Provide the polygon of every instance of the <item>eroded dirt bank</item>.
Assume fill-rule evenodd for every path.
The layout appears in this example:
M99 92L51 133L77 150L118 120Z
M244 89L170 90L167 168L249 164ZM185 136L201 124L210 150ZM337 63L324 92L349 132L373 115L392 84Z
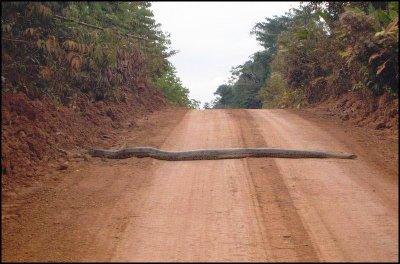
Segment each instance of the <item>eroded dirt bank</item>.
M168 162L149 159L103 160L95 158L79 161L66 170L50 173L46 183L17 193L9 193L2 205L2 220L3 260L10 260L147 261L388 261L398 261L398 156L397 139L386 135L371 137L367 131L352 130L328 117L304 111L272 110L213 110L181 112L172 111L157 112L132 131L127 132L120 144L150 145L169 150L184 150L200 148L251 147L272 147L353 152L359 156L357 160L311 159L252 159Z
M31 100L23 92L16 93L8 92L2 93L1 109L2 117L1 125L2 129L2 158L1 162L2 170L2 190L11 190L18 186L28 186L40 179L48 172L55 169L66 169L73 160L75 154L93 145L106 146L115 145L120 138L120 131L135 127L138 119L154 111L160 110L166 107L165 100L159 90L149 88L140 90L136 93L128 89L123 90L117 102L105 101L92 102L89 96L82 94L74 99L69 106L58 105L47 97L40 100Z
M132 215L132 206L143 187L151 181L151 177L145 176L151 167L152 159L120 160L105 160L88 158L88 160L81 159L71 160L70 165L66 170L52 169L38 181L27 186L23 185L8 191L3 190L2 211L2 255L4 260L16 261L63 260L105 260L109 258L120 233L124 231L125 226ZM107 145L115 147L121 147L125 145L138 146L145 145L159 147L186 113L186 109L166 108L140 119L136 119L135 126L125 130L120 130Z

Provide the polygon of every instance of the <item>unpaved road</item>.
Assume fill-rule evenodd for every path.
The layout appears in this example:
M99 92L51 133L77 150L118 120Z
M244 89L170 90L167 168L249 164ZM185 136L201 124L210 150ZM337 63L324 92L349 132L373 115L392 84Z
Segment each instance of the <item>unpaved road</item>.
M287 110L206 110L163 114L148 121L147 127L127 133L124 139L127 145L150 145L167 150L188 150L201 148L268 147L352 152L359 156L357 160L321 159L276 159L270 158L203 161L163 161L148 159L107 160L93 159L74 163L68 170L50 175L46 183L19 193L7 194L2 207L2 253L4 261L94 261L356 261L398 261L398 175L397 158L396 141L379 145L393 145L388 156L373 144L374 140L350 134L343 128L335 128L326 122L310 119Z

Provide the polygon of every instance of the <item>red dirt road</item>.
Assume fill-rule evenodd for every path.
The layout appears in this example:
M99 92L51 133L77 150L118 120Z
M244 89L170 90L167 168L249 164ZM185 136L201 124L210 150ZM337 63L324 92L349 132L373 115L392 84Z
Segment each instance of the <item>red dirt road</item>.
M380 140L372 135L368 138L359 133L320 119L285 110L195 110L176 114L166 113L155 115L141 129L127 133L121 145L149 145L168 150L186 150L202 148L269 147L352 152L359 156L357 160L323 159L297 159L250 158L230 160L169 162L149 159L103 160L94 158L76 163L65 171L50 176L46 183L21 193L8 194L2 205L3 218L2 253L4 261L167 261L398 261L398 175L397 159L398 151L396 139Z

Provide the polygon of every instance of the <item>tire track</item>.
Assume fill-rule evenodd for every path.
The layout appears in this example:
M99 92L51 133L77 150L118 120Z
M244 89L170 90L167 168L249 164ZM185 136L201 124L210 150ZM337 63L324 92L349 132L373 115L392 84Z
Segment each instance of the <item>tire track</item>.
M247 167L249 172L250 184L254 186L256 197L261 208L263 223L265 227L267 238L273 249L274 258L279 261L318 261L317 254L313 246L309 236L295 207L287 187L273 159L269 158L262 159L246 158ZM268 145L258 128L257 122L254 119L246 110L230 110L230 114L234 117L238 124L240 130L241 139L244 147L273 147Z

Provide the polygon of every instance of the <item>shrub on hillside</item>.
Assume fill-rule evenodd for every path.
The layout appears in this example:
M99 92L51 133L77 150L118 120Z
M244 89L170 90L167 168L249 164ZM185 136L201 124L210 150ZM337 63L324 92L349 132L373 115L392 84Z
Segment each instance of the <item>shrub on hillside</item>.
M122 86L129 89L138 96L145 90L152 90L151 84L169 74L169 63L167 58L175 53L169 49L170 40L160 29L153 17L149 2L2 2L2 56L7 59L2 60L2 77L8 90L21 91L27 94L31 99L46 96L52 98L62 104L70 104L79 93L89 94L93 100L120 100L123 92ZM184 97L188 95L182 88L179 96ZM166 93L172 92L167 89L161 88ZM185 98L188 104L189 99Z

